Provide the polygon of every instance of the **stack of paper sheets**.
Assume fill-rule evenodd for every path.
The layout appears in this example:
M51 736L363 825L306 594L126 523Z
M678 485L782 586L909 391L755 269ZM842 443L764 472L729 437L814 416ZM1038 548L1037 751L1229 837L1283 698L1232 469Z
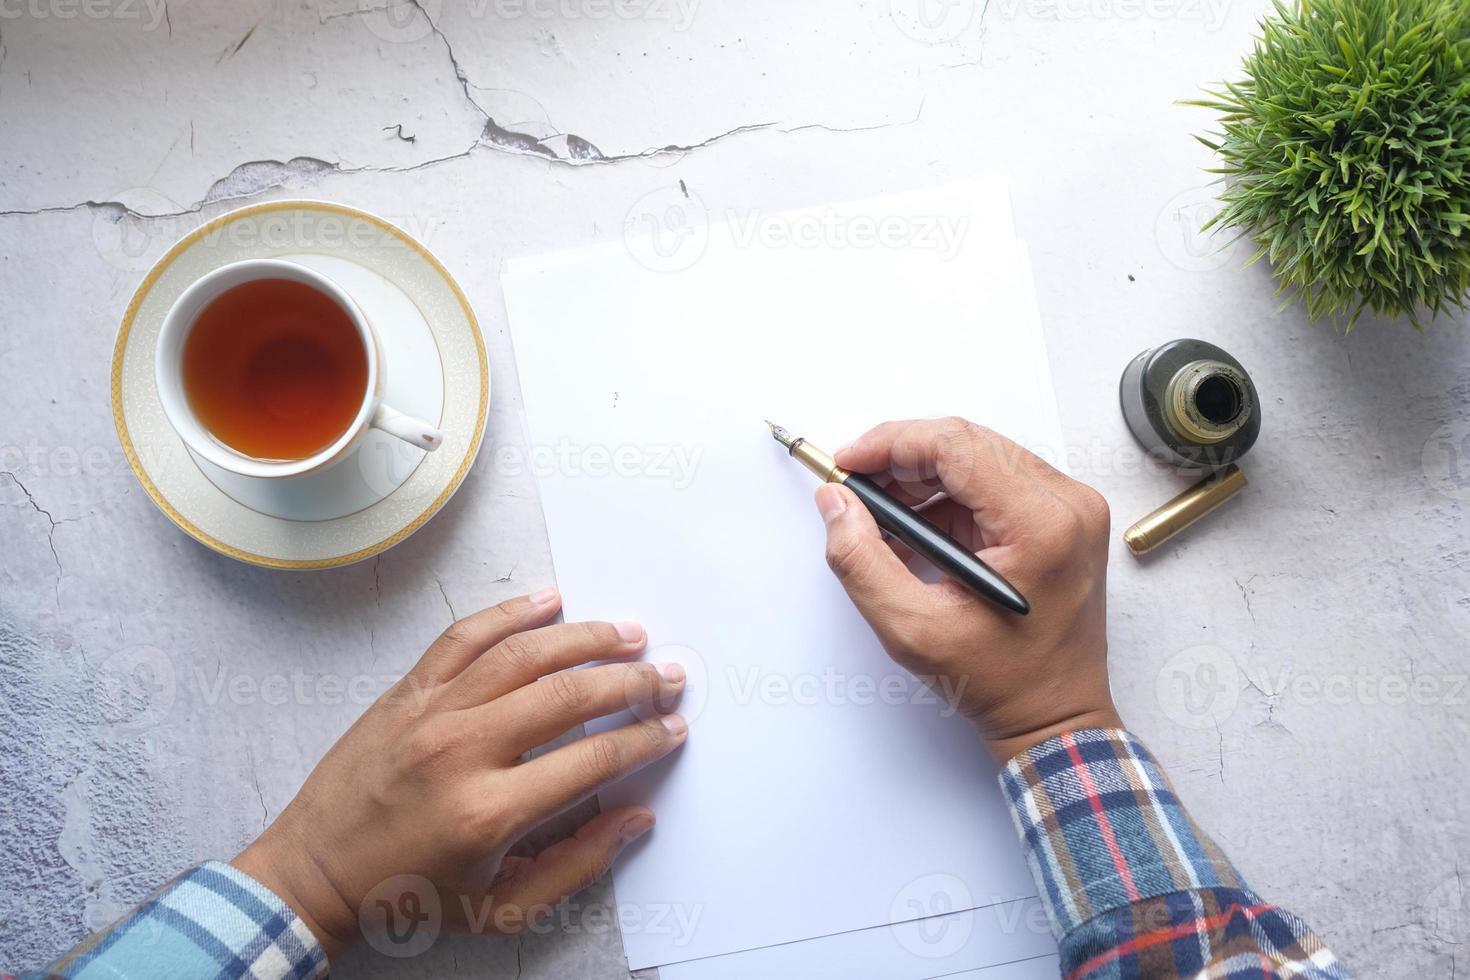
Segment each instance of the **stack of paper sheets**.
M663 980L832 977L919 980L970 973L992 980L1056 976L1055 948L985 751L966 722L889 660L824 564L824 529L811 500L816 482L770 439L766 417L832 449L882 420L959 414L1054 455L1062 443L1026 250L1016 239L1005 183L978 181L783 215L736 213L699 217L700 252L670 271L637 239L513 262L503 277L536 471L567 618L637 619L650 631L650 659L682 661L690 676L682 709L691 722L690 740L675 756L604 793L604 804L644 801L658 813L658 826L614 871L620 923L631 969L660 967Z

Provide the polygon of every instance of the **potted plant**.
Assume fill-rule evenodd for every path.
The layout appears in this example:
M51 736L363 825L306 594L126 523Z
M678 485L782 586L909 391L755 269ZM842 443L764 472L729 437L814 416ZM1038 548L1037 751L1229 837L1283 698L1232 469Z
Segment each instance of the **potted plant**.
M1187 103L1219 111L1221 132L1199 139L1218 155L1224 180L1223 209L1209 225L1249 236L1259 247L1251 261L1268 260L1287 303L1300 296L1311 319L1327 318L1349 330L1367 310L1381 318L1405 317L1417 328L1447 309L1465 309L1470 291L1470 0L1275 0L1275 14L1263 21L1254 51L1244 60L1244 78Z

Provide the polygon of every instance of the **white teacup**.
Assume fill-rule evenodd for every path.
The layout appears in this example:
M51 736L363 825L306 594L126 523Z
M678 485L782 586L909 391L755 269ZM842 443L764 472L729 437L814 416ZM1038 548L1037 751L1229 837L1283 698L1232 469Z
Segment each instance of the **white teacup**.
M235 262L210 272L186 289L166 315L160 329L155 356L155 375L161 404L169 422L192 451L225 470L249 477L275 478L296 476L322 470L354 450L368 429L374 427L429 452L441 446L444 437L433 425L401 413L382 402L386 370L376 332L358 304L331 279L294 262L270 259ZM358 332L366 355L367 373L361 404L351 424L331 445L306 458L285 461L260 459L239 452L216 439L193 413L184 391L182 365L183 346L198 317L210 302L228 290L245 283L265 279L287 280L310 286L338 304Z

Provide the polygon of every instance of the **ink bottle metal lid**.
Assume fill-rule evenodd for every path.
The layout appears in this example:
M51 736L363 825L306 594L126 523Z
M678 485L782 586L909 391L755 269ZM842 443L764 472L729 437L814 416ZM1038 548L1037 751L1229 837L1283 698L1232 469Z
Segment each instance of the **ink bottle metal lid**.
M1241 364L1218 346L1194 339L1179 339L1142 352L1127 365L1120 384L1120 399L1125 420L1132 434L1148 452L1167 462L1190 468L1217 469L1236 461L1252 447L1261 429L1261 408L1253 382Z

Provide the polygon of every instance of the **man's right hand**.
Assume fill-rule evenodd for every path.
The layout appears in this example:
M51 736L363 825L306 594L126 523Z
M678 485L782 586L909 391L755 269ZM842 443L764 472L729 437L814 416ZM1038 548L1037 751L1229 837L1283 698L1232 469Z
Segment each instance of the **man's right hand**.
M827 526L827 561L894 660L920 676L942 678L999 762L1060 732L1090 727L1122 727L1108 687L1105 597L1110 512L1101 494L1067 477L1011 441L963 419L951 419L884 423L836 453L837 464L851 471L868 474L907 504L921 504L942 492L949 496L926 509L926 517L971 549L1027 596L1033 610L1025 618L1003 610L948 578L931 585L919 580L881 536L875 521L850 490L827 483L817 491L817 505Z

